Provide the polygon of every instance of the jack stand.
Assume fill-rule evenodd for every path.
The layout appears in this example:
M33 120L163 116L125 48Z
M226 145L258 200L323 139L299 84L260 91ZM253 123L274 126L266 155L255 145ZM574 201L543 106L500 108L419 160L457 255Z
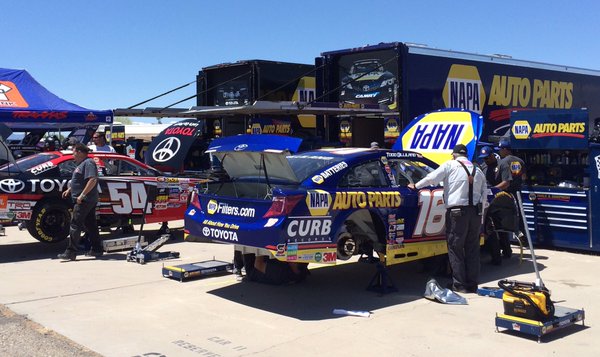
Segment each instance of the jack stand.
M145 264L146 262L160 260L178 258L180 256L179 252L155 252L170 239L170 234L163 234L157 239L146 247L142 249L140 244L136 244L136 246L127 256L127 261L134 262L141 264Z
M376 292L382 295L386 294L390 292L397 292L398 290L392 280L390 276L387 268L382 261L377 261L376 266L377 271L371 280L367 288L367 290Z
M159 229L158 234L161 235L166 234L170 234L171 232L170 228L168 226L168 222L162 222L161 227Z

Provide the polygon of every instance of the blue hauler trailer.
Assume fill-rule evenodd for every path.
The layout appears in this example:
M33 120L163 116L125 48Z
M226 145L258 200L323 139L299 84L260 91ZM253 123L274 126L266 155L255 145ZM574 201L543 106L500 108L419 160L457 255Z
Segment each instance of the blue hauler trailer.
M513 152L524 160L527 174L526 183L522 190L523 205L528 229L535 244L572 249L600 252L600 183L600 150L598 125L590 131L588 109L572 109L570 110L525 110L512 112L510 121L511 127L509 135Z

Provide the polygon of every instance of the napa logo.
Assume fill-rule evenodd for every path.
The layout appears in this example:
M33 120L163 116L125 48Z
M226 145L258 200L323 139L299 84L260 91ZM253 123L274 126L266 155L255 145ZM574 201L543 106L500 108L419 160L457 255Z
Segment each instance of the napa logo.
M524 139L528 139L531 134L531 127L528 121L524 120L517 120L519 121L515 121L511 129L511 131L515 139L519 139L520 140Z
M309 190L306 199L306 204L312 216L322 216L327 215L332 202L331 195L327 191L321 190Z
M518 161L514 161L510 162L510 170L513 176L517 176L521 174L522 168L522 166L520 162Z
M262 128L260 124L261 123L253 123L251 127L251 134L259 135L262 134Z
M394 141L398 138L400 133L399 130L398 119L394 117L390 117L392 118L386 118L385 122L384 137L386 141Z
M218 211L218 202L215 200L210 200L207 205L207 212L212 215L213 214Z
M305 103L309 103L314 101L316 97L316 81L315 77L306 76L299 79L297 87L293 95L292 101ZM304 128L316 128L316 115L308 114L301 114L297 116L301 126Z
M481 114L485 105L486 97L484 89L477 67L463 65L453 64L450 69L447 78L442 94L446 108L459 108L472 111Z
M458 144L466 145L471 157L477 141L481 135L483 124L483 118L476 113L462 110L448 110L448 109L422 115L414 119L403 131L400 139L393 147L394 150L400 150L413 151L421 154L425 157L439 164L449 160L454 146Z

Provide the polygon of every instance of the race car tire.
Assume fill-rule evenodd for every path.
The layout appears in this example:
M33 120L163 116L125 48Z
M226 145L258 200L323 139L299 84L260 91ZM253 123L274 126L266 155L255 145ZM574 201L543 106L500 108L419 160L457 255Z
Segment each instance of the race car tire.
M346 232L340 235L337 242L337 259L345 261L349 259L357 253L358 246L356 242L350 233Z
M28 232L36 239L44 243L56 243L62 241L68 236L71 216L70 207L64 202L56 200L41 202L36 205L31 218L27 225Z

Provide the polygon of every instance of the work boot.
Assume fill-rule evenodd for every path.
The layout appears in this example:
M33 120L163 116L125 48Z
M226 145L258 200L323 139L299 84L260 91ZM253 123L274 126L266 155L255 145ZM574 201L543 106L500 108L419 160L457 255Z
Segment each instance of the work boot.
M105 253L102 251L98 251L91 249L84 255L87 257L100 257Z
M75 252L70 250L66 250L65 252L57 255L57 258L63 260L69 260L73 261L76 260L76 254Z

